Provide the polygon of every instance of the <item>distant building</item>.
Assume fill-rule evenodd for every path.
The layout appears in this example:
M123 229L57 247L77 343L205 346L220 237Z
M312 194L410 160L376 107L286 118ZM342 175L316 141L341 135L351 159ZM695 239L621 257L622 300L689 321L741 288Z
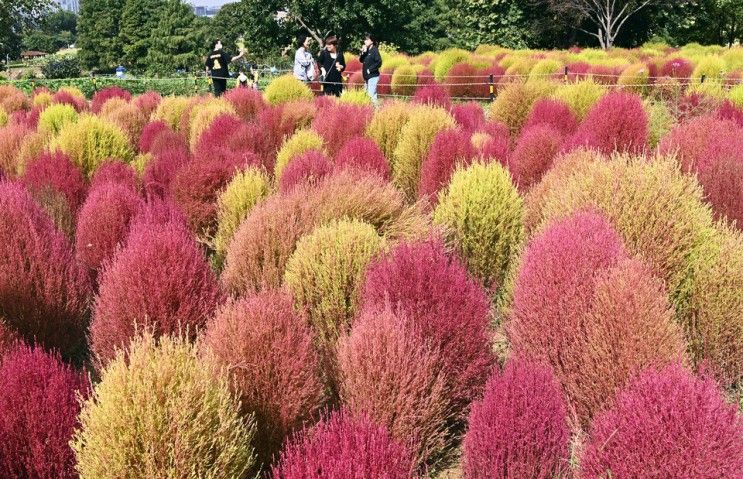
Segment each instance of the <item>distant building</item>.
M199 17L214 17L219 11L221 7L219 6L198 6L194 5L192 8L195 15Z
M21 58L24 60L29 60L37 58L40 58L48 55L48 53L39 51L23 51L21 54Z
M69 11L79 15L79 0L55 0L61 9Z

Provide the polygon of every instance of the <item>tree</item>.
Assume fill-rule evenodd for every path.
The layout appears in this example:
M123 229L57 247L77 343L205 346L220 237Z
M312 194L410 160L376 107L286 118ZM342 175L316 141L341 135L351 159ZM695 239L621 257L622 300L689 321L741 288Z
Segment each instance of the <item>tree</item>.
M152 32L157 29L164 4L164 0L125 0L121 17L119 35L123 50L123 64L131 69L142 70L146 68L146 57L151 45Z
M152 74L161 75L170 75L181 69L193 71L202 70L208 42L205 37L206 24L199 21L192 12L191 7L178 0L166 0L158 22L158 27L152 31L149 41L150 46L145 61L147 71Z
M63 32L69 32L73 35L76 35L77 31L77 16L75 13L65 10L57 9L44 16L41 22L41 26L43 31L49 34L59 34Z
M81 49L79 54L81 62L84 67L96 70L111 70L121 62L123 55L123 46L119 35L120 21L125 0L80 0L80 13L78 21L78 35L77 46Z
M587 21L597 28L594 32L578 27L581 31L598 39L602 49L612 48L619 33L629 18L658 0L546 0L547 6L556 13L578 21Z
M6 55L17 57L20 52L22 39L22 34L24 29L34 25L47 12L50 5L50 0L0 0L0 54L4 59Z

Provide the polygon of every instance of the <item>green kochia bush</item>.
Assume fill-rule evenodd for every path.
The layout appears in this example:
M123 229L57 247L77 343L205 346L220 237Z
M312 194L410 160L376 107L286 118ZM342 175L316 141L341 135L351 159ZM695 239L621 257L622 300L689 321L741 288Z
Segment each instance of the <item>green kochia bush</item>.
M510 175L501 165L496 163L487 164L475 163L468 168L456 171L452 177L449 187L440 194L439 204L434 212L434 223L445 227L471 273L480 279L486 287L494 288L502 284L508 265L524 237L523 226L523 202L511 180Z
M268 86L265 91L265 98L268 103L272 105L280 104L296 100L311 100L313 96L312 92L309 87L291 75L284 75L273 80Z
M126 355L122 350L103 372L101 381L95 388L92 396L85 401L80 416L81 426L71 443L77 459L77 469L82 479L100 479L128 477L161 479L172 478L243 478L255 465L252 444L255 428L252 418L244 421L240 416L239 401L229 391L227 378L217 371L215 367L199 358L195 347L182 340L162 336L158 345L152 336L146 335L132 343Z
M56 134L66 125L69 123L73 123L78 119L78 114L72 106L67 104L53 104L46 108L40 113L38 127L40 131Z

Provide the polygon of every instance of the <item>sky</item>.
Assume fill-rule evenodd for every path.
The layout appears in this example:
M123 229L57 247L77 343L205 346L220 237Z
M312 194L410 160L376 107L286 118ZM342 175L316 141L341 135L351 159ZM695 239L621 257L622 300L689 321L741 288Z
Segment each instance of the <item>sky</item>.
M195 6L221 6L228 3L232 3L237 0L186 0L191 4Z

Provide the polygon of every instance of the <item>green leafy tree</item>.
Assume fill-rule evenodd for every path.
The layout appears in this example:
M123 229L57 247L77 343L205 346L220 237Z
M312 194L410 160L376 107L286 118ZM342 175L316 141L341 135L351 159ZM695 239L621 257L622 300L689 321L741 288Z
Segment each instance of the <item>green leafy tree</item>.
M69 32L73 35L76 35L77 31L77 15L74 13L66 10L56 9L44 16L41 22L41 26L43 31L49 34L59 34L63 32Z
M83 66L90 69L99 70L110 70L114 68L121 62L123 55L123 46L119 34L121 17L124 4L124 0L80 0L80 13L78 21L78 36L77 45L80 49L80 59Z
M47 12L50 5L50 0L0 0L0 54L3 59L8 55L15 58L19 55L22 45L22 37L24 29L35 26L40 18Z
M122 44L124 65L131 69L140 70L146 69L146 59L147 53L151 46L152 32L157 29L165 2L161 0L125 0L122 12L119 35Z
M206 46L209 42L206 38L207 21L199 21L192 12L191 7L178 0L166 0L156 29L152 31L149 41L150 46L145 61L148 73L165 76L170 75L181 69L193 71L201 70L206 54Z
M456 15L451 15L452 23L451 30L454 41L460 46L472 49L482 44L489 44L498 45L510 48L525 48L534 43L532 39L533 34L526 24L526 16L523 6L524 2L520 2L516 0L456 0L454 8Z

